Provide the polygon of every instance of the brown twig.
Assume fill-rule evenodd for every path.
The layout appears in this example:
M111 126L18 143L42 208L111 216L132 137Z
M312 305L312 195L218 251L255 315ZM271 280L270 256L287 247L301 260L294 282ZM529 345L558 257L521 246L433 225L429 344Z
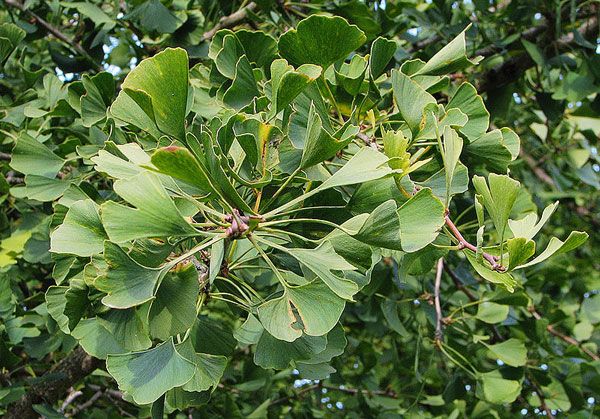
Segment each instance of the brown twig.
M78 413L87 409L93 405L104 393L100 390L98 390L85 402L80 405L77 406L73 409L72 416L74 416Z
M537 394L540 401L540 406L542 410L546 415L549 419L553 419L555 418L551 411L548 407L543 393L539 386L534 382L532 378L530 378L530 382L533 389L536 393Z
M24 178L15 175L14 171L8 171L5 178L7 183L10 185L19 185L24 183Z
M370 137L365 134L361 132L357 133L356 136L360 139L367 145L372 148L379 151L380 147L379 145L374 138Z
M233 26L245 19L247 16L249 11L253 11L257 6L255 2L252 2L245 6L241 8L237 11L227 16L221 17L218 23L211 29L203 34L202 40L205 41L212 39L219 30Z
M595 361L600 360L600 358L597 354L586 348L582 346L580 342L574 338L566 335L556 330L553 325L548 324L546 328L548 332L564 341L569 344L577 347L589 356ZM533 316L536 320L540 320L542 317L540 313L536 311L535 307L530 307L529 310Z
M460 232L456 226L449 217L448 213L445 217L446 224L452 233L458 241L458 246L460 250L466 248L473 251L473 252L477 252L477 247L467 241ZM490 254L486 252L482 252L483 258L487 260L490 264L492 269L500 272L505 271L505 267L498 263L499 258Z
M550 175L542 168L538 166L534 158L528 154L521 148L520 155L521 158L536 176L544 183L554 188L556 186L554 181Z
M443 338L442 323L442 313L440 299L440 290L442 274L444 266L444 262L443 258L439 258L437 265L434 290L434 297L436 317L435 342L440 345Z
M68 395L65 399L61 406L60 411L62 413L64 413L65 409L77 398L82 395L84 393L78 390L76 391L72 388L71 387Z
M11 155L10 153L0 152L0 161L10 161L11 159Z
M68 37L57 28L29 9L22 3L18 0L5 0L6 5L16 8L29 15L39 23L48 32L52 34L53 36L67 44L74 49L77 53L96 66L96 71L102 71L102 68L90 54L77 42Z
M446 263L444 266L444 271L449 275L453 282L456 288L463 292L471 302L479 300L463 283L453 270L450 269Z

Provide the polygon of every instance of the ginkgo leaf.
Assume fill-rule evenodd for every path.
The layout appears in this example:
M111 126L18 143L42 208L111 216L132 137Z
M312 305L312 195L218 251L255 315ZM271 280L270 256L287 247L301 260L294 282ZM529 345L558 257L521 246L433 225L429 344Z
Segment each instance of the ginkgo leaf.
M332 157L340 150L346 146L354 137L350 135L346 135L338 140L323 129L321 118L316 111L314 104L311 104L305 141L299 168L305 169L315 165Z
M468 59L466 55L466 31L471 27L469 25L449 43L436 53L416 74L439 75L445 75L459 70L465 67L476 64L480 61L482 57L478 57L474 60Z
M16 25L12 23L6 23L0 24L0 64L3 64L4 62L10 55L15 49L20 42L26 37L26 33L23 29Z
M135 143L116 145L108 143L104 150L99 150L97 155L90 159L95 165L95 170L109 175L118 179L122 179L132 177L145 171L142 166L150 164L150 158L139 145Z
M349 63L343 63L339 69L335 71L336 84L341 87L349 94L353 96L357 95L363 87L363 83L368 65L368 58L357 55L354 55Z
M148 314L149 327L151 335L162 340L166 340L170 337L181 333L185 333L193 324L196 318L196 303L199 291L198 274L193 264L191 263L185 266L167 274L161 282L156 292L155 298L152 302Z
M313 356L325 350L327 343L327 336L314 336L304 335L292 342L288 342L277 339L264 330L255 349L254 358L254 362L263 368L271 368L282 369L287 368L292 360L308 360Z
M514 161L513 153L505 143L505 136L503 131L497 129L486 133L470 141L465 148L468 154L485 164L490 170L502 173L506 173L508 166L513 159ZM514 136L506 132L507 137L514 140ZM518 144L517 147L517 155L518 153ZM515 146L511 144L511 147Z
M14 169L25 174L35 175L53 178L66 162L50 150L48 147L26 133L22 132L17 139L16 144L12 151L10 165Z
M413 134L420 130L424 111L427 106L436 103L435 98L409 77L400 71L392 70L392 82L394 98L401 116L410 128Z
M149 129L152 133L154 124L162 133L170 135L181 140L185 137L184 123L186 112L188 89L188 59L187 52L180 48L168 48L154 56L141 61L127 76L121 85L122 91L111 108L111 112L115 117L144 129ZM141 116L140 109L146 117ZM125 94L128 98L124 99Z
M183 181L198 188L201 192L206 193L214 191L214 189L205 170L198 162L190 151L186 148L174 146L170 146L161 148L154 152L151 158L152 164L162 173Z
M482 196L484 205L492 220L500 238L500 241L503 241L505 231L511 210L516 200L520 185L518 181L512 179L505 175L499 175L492 173L488 177L489 187L484 178L479 176L473 176L473 183L478 194Z
M443 133L443 157L446 179L446 205L449 205L451 187L456 169L459 162L460 155L462 151L463 143L457 132L448 126L446 126Z
M384 72L385 68L393 57L397 49L397 45L395 41L386 39L387 38L379 37L371 43L371 48L369 56L369 68L370 74L373 79L377 78Z
M460 132L464 134L468 138L473 140L483 135L487 130L489 126L489 121L490 115L486 108L482 98L477 92L474 86L466 82L459 87L449 101L445 108L449 109L458 108L468 117L468 121L464 126L460 128Z
M71 205L63 222L50 236L50 251L57 253L65 253L80 256L90 256L101 253L104 248L104 242L107 238L98 212L99 208L97 204L90 199L86 199L78 201Z
M137 404L148 404L153 402L169 390L183 385L192 379L196 370L195 364L181 355L176 349L172 339L170 339L149 350L117 355L108 355L106 363L107 370L115 378L120 389L127 392Z
M98 278L95 282L95 287L109 294L102 299L102 303L110 307L122 309L139 305L154 298L155 288L162 274L162 270L157 268L150 268L142 266L135 261L116 244L106 241L104 249L104 257L108 265L108 268L105 275Z
M521 385L519 381L506 379L502 377L499 371L495 370L494 371L479 374L478 379L479 384L482 388L481 390L483 395L486 400L492 403L501 404L510 403L514 402L521 392Z
M547 206L543 211L539 221L536 213L531 213L518 220L509 219L508 224L511 231L515 237L521 237L527 239L533 239L549 219L556 209L558 205L558 201L557 201Z
M225 93L223 97L223 102L235 109L238 110L253 102L251 101L261 93L259 92L251 65L246 56L242 55L237 62L234 75L233 82L229 88Z
M445 208L442 202L432 194L432 190L425 187L399 208L398 213L400 224L400 235L403 250L410 253L420 250L435 240L445 222L444 215Z
M135 208L130 207L110 201L105 203L101 206L101 216L104 227L111 241L119 243L141 238L175 236L190 236L195 234L196 230L185 220L157 177L151 173L145 172L130 178L117 180L114 184L114 190L129 203L135 206Z
M388 200L377 207L369 214L362 214L347 221L361 226L353 237L362 242L372 245L392 249L401 250L401 240L400 221L398 215L398 208L395 200ZM345 223L345 226L350 225Z
M322 69L318 66L311 64L305 64L301 66L296 70L292 66L288 65L286 60L282 59L277 59L271 65L272 105L271 115L275 115L288 106L306 87L317 79L321 75Z
M366 40L366 36L357 26L349 24L345 19L336 16L332 17L320 15L312 15L298 23L296 28L288 31L280 37L278 44L280 55L295 65L310 63L319 65L325 70L333 63L344 58L363 44Z
M314 249L304 249L296 248L287 250L289 253L324 282L335 294L344 299L352 300L353 295L357 293L359 289L357 284L353 281L338 275L333 271L352 271L357 269L336 253L331 244L327 240Z
M194 374L191 380L184 384L183 390L191 392L199 392L207 390L211 388L215 388L220 381L227 365L227 357L220 355L215 355L200 353L196 352L190 340L189 339L176 346L177 351L185 358L190 361L195 365L195 369Z
M572 231L565 241L564 241L552 236L545 250L532 260L524 264L517 267L516 269L521 269L538 264L546 260L552 256L571 251L582 245L582 244L586 242L589 236L586 232Z
M345 306L345 300L334 294L325 283L319 280L315 280L307 284L296 287L286 287L282 296L262 304L258 309L259 319L267 331L278 339L293 342L304 333L313 336L320 336L329 332L337 323Z
M514 269L518 266L524 264L529 258L535 254L535 243L531 240L521 237L510 239L507 242L507 248L509 256L509 264L508 269L509 271Z
M493 356L501 360L506 364L515 367L525 366L527 359L527 349L522 341L514 338L507 339L509 340L492 345L488 345L484 343Z

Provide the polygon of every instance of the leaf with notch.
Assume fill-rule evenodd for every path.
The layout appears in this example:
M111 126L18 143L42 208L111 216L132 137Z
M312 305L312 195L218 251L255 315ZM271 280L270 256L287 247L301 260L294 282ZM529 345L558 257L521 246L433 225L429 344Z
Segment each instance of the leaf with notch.
M280 37L278 44L280 55L295 65L310 63L319 65L325 70L333 63L347 57L353 51L362 45L366 40L366 36L357 26L349 24L346 20L340 17L332 17L320 15L313 15L297 23L297 28L288 31Z
M127 179L120 179L114 183L114 190L125 200L137 208L130 207L110 201L105 203L101 206L101 216L104 227L111 241L119 243L141 238L177 236L193 236L197 231L185 220L156 175L146 172Z
M98 211L99 207L95 202L90 199L87 199L78 201L71 205L62 224L54 231L50 234L50 251L56 253L63 253L86 257L101 253L104 248L104 241L107 237L102 224Z
M104 251L104 257L108 266L106 274L96 279L95 284L96 288L109 294L102 299L103 304L109 307L121 309L137 306L154 298L155 290L163 272L157 268L150 268L140 265L135 261L122 249L116 244L106 241Z
M301 336L303 332L308 335L319 336L326 334L337 324L345 306L345 300L333 293L325 283L319 280L315 280L307 284L296 287L286 287L282 296L262 304L258 309L259 318L266 330L277 339L292 342ZM296 312L299 318L296 320Z
M185 123L188 89L188 59L187 52L180 48L168 48L154 56L141 61L139 65L127 75L122 85L122 90L111 109L111 113L118 118L135 125L140 122L131 118L133 110L127 111L128 106L137 106L147 115L146 122L153 121L161 132L172 136L183 141L185 137ZM119 103L123 95L127 95L134 103ZM140 111L135 111L137 116ZM144 125L138 127L144 129Z
M176 349L172 339L171 339L149 350L117 355L108 355L106 365L109 372L116 380L120 389L127 392L137 404L148 404L155 401L170 389L184 385L194 376L196 370L195 364L181 355Z
M332 271L352 271L357 269L336 253L330 242L326 241L314 249L306 249L296 248L287 250L291 255L323 281L333 292L343 299L352 300L352 296L357 293L359 289L357 284L351 280L337 275Z

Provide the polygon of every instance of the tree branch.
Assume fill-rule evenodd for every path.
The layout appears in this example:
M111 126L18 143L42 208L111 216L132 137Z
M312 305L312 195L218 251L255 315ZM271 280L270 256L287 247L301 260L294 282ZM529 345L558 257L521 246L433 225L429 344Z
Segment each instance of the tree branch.
M473 252L477 252L477 247L467 241L462 235L456 226L449 217L448 213L445 217L446 224L459 243L458 244L459 249L462 249L466 248L473 251ZM505 267L498 263L499 258L490 254L486 252L482 252L483 258L487 260L490 264L492 269L501 272L505 271Z
M565 342L571 345L576 346L589 356L595 361L600 360L599 356L590 350L582 346L580 342L574 338L566 335L556 330L553 326L549 324L546 328L548 332L564 341ZM536 320L540 320L542 317L540 313L536 311L535 307L531 307L529 310L533 316Z
M253 11L257 6L255 2L252 2L245 6L241 8L237 11L227 16L221 17L219 21L212 29L208 31L203 34L202 41L206 41L212 39L219 30L233 26L245 19L247 16L249 11Z
M436 316L436 321L435 340L437 344L441 344L443 338L442 323L442 313L440 299L440 293L441 279L444 266L444 262L443 258L439 258L437 265L434 290L434 297Z
M530 169L538 179L552 188L556 188L556 184L553 179L543 168L539 166L534 158L521 149L520 154L521 159L525 162ZM600 227L600 223L597 218L595 218L593 213L591 213L589 209L583 206L578 205L574 202L569 202L568 204L571 210L574 210L580 217L589 217L589 221L594 227L598 228Z
M377 150L381 149L375 138L370 137L362 132L359 132L355 135L367 145L372 148L376 150Z
M27 7L18 0L5 0L5 4L19 10L24 13L28 14L50 33L55 37L72 47L77 53L96 66L96 71L102 71L102 68L90 54L77 42L71 39L64 34L59 29L52 25L41 17L27 8Z
M33 405L45 402L53 404L71 387L88 375L101 365L101 361L87 354L82 348L78 346L66 357L44 374L38 382L30 386L26 394L18 401L10 405L5 417L8 419L22 419L37 418L39 415L33 410Z
M515 81L527 70L536 64L526 52L519 55L512 57L484 74L481 80L478 90L480 92L484 92L502 87ZM558 54L567 50L576 43L575 37L572 32L561 37L556 41L550 44L547 49L552 54L548 57ZM598 32L598 17L594 16L585 21L578 30L584 39L594 39Z
M532 387L535 392L540 400L540 406L542 410L542 411L548 418L549 419L553 419L555 418L551 411L548 407L546 403L545 398L543 393L535 381L531 378L529 380Z
M449 275L453 282L456 288L463 292L471 302L479 300L463 283L458 277L455 272L450 269L447 264L444 264L444 271Z

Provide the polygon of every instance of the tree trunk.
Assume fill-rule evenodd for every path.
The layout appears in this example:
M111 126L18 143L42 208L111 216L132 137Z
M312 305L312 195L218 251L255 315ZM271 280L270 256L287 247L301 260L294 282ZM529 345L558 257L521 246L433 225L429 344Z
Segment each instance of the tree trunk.
M10 406L5 417L8 419L22 419L37 418L40 416L33 408L34 404L44 403L53 404L62 396L66 393L69 388L88 375L101 365L101 361L89 355L78 345L71 353L42 376L39 382L31 385L28 391L21 399Z

